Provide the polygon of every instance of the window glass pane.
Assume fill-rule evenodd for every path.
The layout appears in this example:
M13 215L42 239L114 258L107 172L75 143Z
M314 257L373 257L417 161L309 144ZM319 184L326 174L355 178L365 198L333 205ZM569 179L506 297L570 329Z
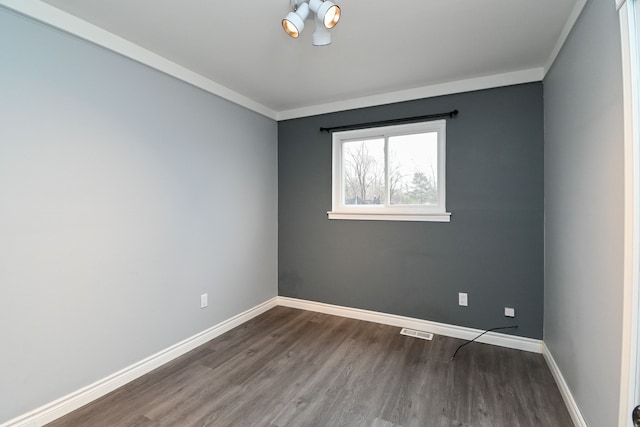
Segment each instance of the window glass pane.
M364 140L350 141L342 143L343 154L344 180L344 205L377 204L384 203L385 181L384 139L382 138Z
M389 160L389 179L390 203L398 205L434 205L438 203L437 180L437 155L438 143L437 132L423 133L390 137L388 142Z

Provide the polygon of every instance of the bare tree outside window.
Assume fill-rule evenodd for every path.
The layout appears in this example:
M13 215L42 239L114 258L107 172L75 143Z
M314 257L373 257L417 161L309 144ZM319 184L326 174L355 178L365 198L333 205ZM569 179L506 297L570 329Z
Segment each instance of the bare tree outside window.
M437 203L437 184L436 180L437 156L437 133L423 133L390 137L388 141L389 147L389 199L391 204L400 205L425 205ZM349 205L373 205L386 203L385 148L385 140L380 138L365 140L343 142L344 180L344 204Z
M373 140L351 141L343 143L344 173L344 203L348 205L359 204L380 204L384 198L385 186L384 139L371 139Z
M437 133L430 132L389 137L388 141L389 147L389 167L390 203L396 205L429 205L436 204L438 199L437 180Z

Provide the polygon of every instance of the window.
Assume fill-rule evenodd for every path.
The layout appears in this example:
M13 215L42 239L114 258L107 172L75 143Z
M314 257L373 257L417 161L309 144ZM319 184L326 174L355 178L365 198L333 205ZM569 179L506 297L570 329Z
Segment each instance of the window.
M339 132L333 133L333 198L332 211L328 212L329 219L428 221L449 222L450 215L445 208L445 139L446 120L435 121Z

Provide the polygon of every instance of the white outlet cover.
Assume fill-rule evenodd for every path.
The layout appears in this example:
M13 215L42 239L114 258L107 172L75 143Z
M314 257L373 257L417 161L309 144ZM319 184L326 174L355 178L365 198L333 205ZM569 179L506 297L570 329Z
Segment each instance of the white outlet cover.
M462 306L468 306L468 297L467 293L459 293L459 305Z
M505 317L515 317L515 308L505 307L504 312Z
M208 293L207 295L206 293L201 295L201 308L204 308L208 306Z

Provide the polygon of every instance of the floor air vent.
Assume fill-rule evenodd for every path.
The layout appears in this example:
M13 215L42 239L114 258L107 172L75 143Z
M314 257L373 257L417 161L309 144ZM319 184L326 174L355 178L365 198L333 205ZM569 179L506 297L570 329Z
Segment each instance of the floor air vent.
M400 335L404 335L418 338L428 340L432 340L433 336L433 334L428 332L420 331L412 329L404 328L400 331Z

